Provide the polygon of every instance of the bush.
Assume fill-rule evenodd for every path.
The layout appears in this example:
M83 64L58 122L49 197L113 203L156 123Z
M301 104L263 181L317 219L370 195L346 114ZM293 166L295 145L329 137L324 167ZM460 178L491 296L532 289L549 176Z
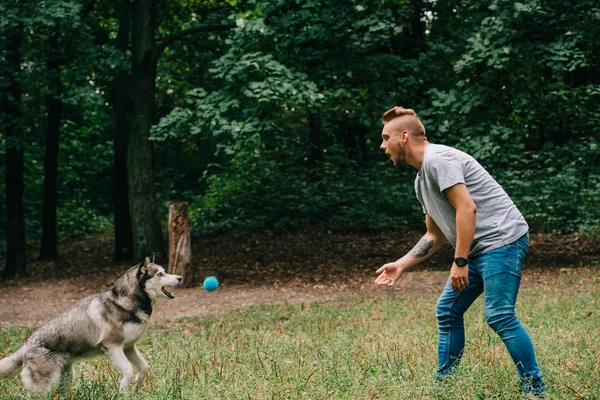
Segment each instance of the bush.
M419 205L411 190L407 190L406 185L412 186L412 178L407 171L403 169L399 177L390 165L375 161L364 167L332 155L315 170L306 167L301 160L292 160L283 164L275 162L278 152L266 152L259 156L238 156L227 170L208 177L208 189L205 195L199 199L198 205L192 213L192 222L195 233L210 233L232 229L288 229L314 225L327 226L333 229L367 230L393 226L413 227L422 221Z

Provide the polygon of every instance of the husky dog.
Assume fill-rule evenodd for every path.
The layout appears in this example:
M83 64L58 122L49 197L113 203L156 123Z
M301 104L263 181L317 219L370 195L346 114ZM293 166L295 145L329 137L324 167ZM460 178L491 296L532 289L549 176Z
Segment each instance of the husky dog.
M67 389L73 381L73 363L79 360L106 354L114 365L123 376L120 385L121 392L127 392L134 373L132 363L138 371L134 385L135 391L139 388L150 366L137 349L136 344L145 333L149 325L156 299L160 297L170 299L175 297L164 287L177 286L183 277L166 273L163 267L153 263L147 258L144 262L131 268L119 278L112 288L102 293L82 299L35 331L23 346L12 355L0 360L0 378L6 378L14 375L22 369L22 382L31 393L43 394Z

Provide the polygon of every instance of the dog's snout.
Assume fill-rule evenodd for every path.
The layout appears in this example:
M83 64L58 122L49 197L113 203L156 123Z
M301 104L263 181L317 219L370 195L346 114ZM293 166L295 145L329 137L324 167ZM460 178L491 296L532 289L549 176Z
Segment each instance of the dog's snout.
M177 276L177 280L179 284L182 280L182 277L181 276Z

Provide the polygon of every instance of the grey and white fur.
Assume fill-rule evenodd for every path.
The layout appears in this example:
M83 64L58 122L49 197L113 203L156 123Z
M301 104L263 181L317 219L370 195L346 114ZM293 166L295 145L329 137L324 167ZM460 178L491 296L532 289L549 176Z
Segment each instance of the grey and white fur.
M11 355L0 361L0 379L13 376L21 370L22 383L33 394L43 394L66 390L73 381L73 362L106 354L122 376L120 391L127 392L134 374L132 363L138 370L134 385L134 391L140 387L150 366L135 345L145 333L149 325L157 298L175 298L165 287L178 286L182 278L165 272L164 268L151 262L147 257L144 262L131 268L119 278L112 288L102 293L82 299L35 331L21 348Z

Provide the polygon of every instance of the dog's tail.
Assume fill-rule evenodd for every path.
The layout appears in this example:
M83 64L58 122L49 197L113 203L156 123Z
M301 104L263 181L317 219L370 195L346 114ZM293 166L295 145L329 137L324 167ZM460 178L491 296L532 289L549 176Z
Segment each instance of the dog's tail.
M21 370L23 363L23 359L24 347L22 347L11 355L0 360L0 379L10 378L15 375Z

